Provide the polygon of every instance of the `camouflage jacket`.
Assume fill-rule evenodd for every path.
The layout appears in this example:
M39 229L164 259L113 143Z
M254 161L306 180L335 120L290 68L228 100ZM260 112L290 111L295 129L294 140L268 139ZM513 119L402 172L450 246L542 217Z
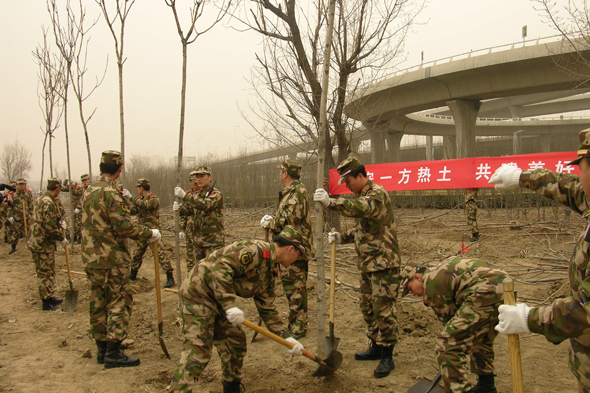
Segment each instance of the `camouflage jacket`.
M530 330L535 333L541 333L551 342L558 343L570 337L573 351L590 353L590 268L589 264L590 244L590 228L587 221L585 228L581 233L574 248L569 267L570 297L557 299L547 306L532 308L529 314L528 323ZM584 192L578 176L564 173L553 172L545 169L539 169L532 171L523 171L520 177L520 186L528 188L539 194L565 205L584 217L588 222L590 203L587 196ZM590 372L590 370L579 370L583 375ZM575 374L580 378L576 371L572 369Z
M343 243L350 243L354 241L356 250L359 257L358 267L361 272L371 272L400 267L400 257L397 236L394 226L394 218L392 204L389 196L383 187L368 180L364 188L357 194L355 199L338 198L330 200L329 209L338 211L344 216L355 218L355 227L341 234Z
M307 241L304 245L306 251L305 256L307 260L312 258L311 246L312 242L312 228L309 213L309 207L308 194L306 188L299 180L295 181L283 189L279 194L279 204L273 215L273 219L269 225L270 233L274 236L278 235L286 225L290 225L302 231L305 236Z
M208 189L203 189L194 194L185 194L183 201L186 206L194 210L193 223L193 231L196 247L220 247L224 245L223 208L223 197L217 188L214 188L208 197L205 197Z
M66 186L62 186L62 192L69 192L72 200L72 204L76 209L82 210L82 197L87 188L88 187L81 186L74 182Z
M280 334L284 329L283 323L279 317L274 304L274 297L275 282L274 275L276 254L274 243L255 240L240 240L215 251L200 262L189 274L182 284L179 291L186 300L192 303L204 304L214 310L220 308L224 311L237 306L237 297L248 298L253 298L260 315L270 330L276 334Z
M465 199L464 199L466 203L470 201L476 202L477 192L478 191L472 190L466 190L465 193Z
M60 221L64 218L65 211L59 199L55 198L47 191L44 195L35 202L31 232L27 245L31 252L48 253L55 251L56 242L64 239L63 231L60 225Z
M185 232L187 234L192 234L194 223L194 216L195 212L193 208L187 206L184 202L180 207L179 212L179 227L181 232ZM198 194L199 191L194 191L190 190L185 191L185 194L189 194L194 195Z
M159 198L150 193L145 196L139 196L131 200L130 215L138 215L138 223L152 229L160 229L160 224L159 215L160 207Z
M9 195L13 203L13 206L8 208L7 217L13 217L15 221L24 221L23 208L23 200L24 202L24 212L26 215L27 225L31 222L33 211L33 203L32 192L27 189L23 191L10 192L6 195Z
M469 299L479 306L487 306L503 301L503 280L508 276L505 272L484 261L476 259L456 257L450 257L434 268L425 270L422 275L424 291L424 304L430 307L441 321L448 322L465 301Z
M125 238L131 238L137 240L141 238L149 239L152 234L149 228L132 222L130 216L129 206L122 196L122 191L116 188L114 182L109 178L101 176L97 182L89 186L83 196L82 227L81 234L82 238L81 248L82 262L92 269L109 269L130 263L130 256L126 245Z

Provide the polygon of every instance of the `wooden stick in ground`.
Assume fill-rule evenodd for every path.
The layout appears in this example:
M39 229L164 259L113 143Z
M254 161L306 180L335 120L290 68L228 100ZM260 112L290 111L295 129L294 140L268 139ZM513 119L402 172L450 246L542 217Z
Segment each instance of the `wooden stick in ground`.
M511 370L513 389L513 393L524 393L523 377L522 370L522 365L520 347L519 335L515 334L509 334L508 337ZM516 305L516 302L514 292L514 284L513 279L507 278L503 281L504 299L504 303L507 305Z

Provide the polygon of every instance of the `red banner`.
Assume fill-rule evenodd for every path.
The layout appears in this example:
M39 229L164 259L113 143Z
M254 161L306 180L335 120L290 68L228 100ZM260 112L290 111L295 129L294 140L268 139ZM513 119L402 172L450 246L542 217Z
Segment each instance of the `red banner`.
M517 166L523 170L543 168L554 171L579 175L580 171L578 165L568 166L564 165L576 158L576 152L559 152L495 157L485 157L447 160L394 163L366 165L367 177L374 182L383 186L388 191L429 190L475 188L494 187L487 182L497 168L504 164ZM330 169L329 190L331 195L351 194L344 184L338 185L339 176L336 169Z

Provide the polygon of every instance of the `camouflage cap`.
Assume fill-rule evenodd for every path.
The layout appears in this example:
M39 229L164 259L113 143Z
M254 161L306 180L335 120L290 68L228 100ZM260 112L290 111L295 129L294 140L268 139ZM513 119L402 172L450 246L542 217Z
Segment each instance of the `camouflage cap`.
M18 185L21 184L25 184L26 186L27 182L24 178L20 178L16 180L16 184Z
M88 180L90 179L88 174L85 174L81 176L81 180L83 181L84 180Z
M402 297L406 296L409 291L409 287L407 285L412 279L415 274L424 267L412 262L410 262L401 270L400 274L401 284L400 286L402 290L401 298Z
M358 159L354 157L349 157L344 160L337 166L337 171L340 176L340 180L339 178L338 185L343 184L346 180L347 176L353 171L358 168L362 165Z
M566 164L567 165L578 165L582 158L586 157L590 157L590 127L579 132L579 136L580 144L577 153L577 158Z
M196 176L196 174L207 174L212 175L211 169L209 167L205 166L200 166L194 171Z
M102 152L101 161L101 163L118 165L123 164L123 161L121 153L117 151L113 150L107 150Z
M150 184L150 183L149 179L143 178L139 178L137 182L136 187L144 186L149 186Z
M62 187L62 183L60 179L56 178L49 178L47 181L47 186L48 190L50 188Z
M277 235L286 240L294 246L298 248L302 253L305 253L305 248L303 245L306 239L303 233L298 229L290 225L286 225L282 231Z
M286 159L279 167L280 169L284 171L290 176L297 179L300 177L301 171L301 166L297 161L289 159Z
M17 183L16 184L16 180L10 180L9 182L12 187L15 187Z
M191 171L189 174L189 180L191 180L191 181L196 178L197 173L196 169L195 171Z

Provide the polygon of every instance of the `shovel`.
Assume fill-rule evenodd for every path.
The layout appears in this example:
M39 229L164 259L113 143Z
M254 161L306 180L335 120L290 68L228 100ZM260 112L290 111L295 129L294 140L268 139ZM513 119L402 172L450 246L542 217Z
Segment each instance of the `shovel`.
M440 373L435 377L434 382L426 378L422 378L419 382L412 386L406 393L443 393L446 391L438 384L441 378L441 374Z
M269 240L269 228L265 228L265 242L268 242ZM257 332L256 330L251 340L251 343L253 343L256 338L258 334L258 330ZM259 318L258 325L258 326L262 326L262 318Z
M161 299L160 283L159 266L158 243L156 240L153 244L153 250L155 265L155 280L156 288L157 304L158 326L158 337L160 345L166 357L170 360L170 356L168 352L162 337L163 330Z
M319 364L318 368L312 375L316 377L320 377L332 375L341 365L343 358L342 354L335 350L331 351L326 359L321 360L310 352L303 350L302 354L308 358ZM245 319L242 324L259 333L277 342L290 349L294 348L294 344L255 324Z
M72 276L69 258L69 254L67 244L64 244L65 255L66 259L67 270L68 274L69 286L70 289L66 291L65 302L65 310L70 313L74 313L76 308L78 297L78 291L74 290L73 287ZM64 232L64 238L65 236L65 229Z
M524 391L521 355L520 349L519 334L509 334L508 337L511 370L513 390L514 393L523 393ZM512 279L508 278L503 280L504 302L507 305L516 305L516 301L514 293L514 284Z
M329 337L326 337L326 347L329 354L332 351L337 349L339 344L340 339L335 337L334 332L334 325L335 303L335 288L336 284L335 269L336 242L332 242L331 247L331 269L330 292L330 306L329 329ZM335 228L332 228L332 232L335 232Z

